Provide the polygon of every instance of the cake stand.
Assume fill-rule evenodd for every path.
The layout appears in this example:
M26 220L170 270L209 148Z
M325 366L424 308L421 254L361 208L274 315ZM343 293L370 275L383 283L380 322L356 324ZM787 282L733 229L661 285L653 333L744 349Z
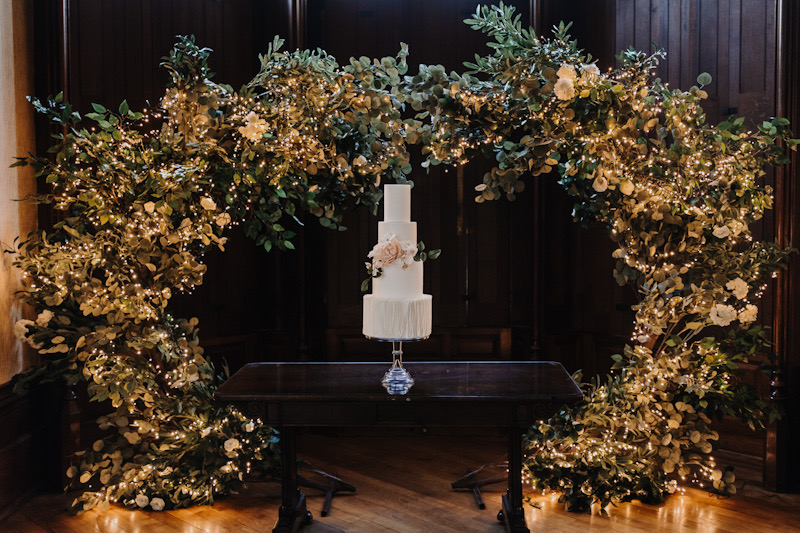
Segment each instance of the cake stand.
M368 339L375 340L382 342L392 342L392 354L393 362L391 368L385 373L381 383L390 395L406 395L415 382L409 372L404 368L402 359L403 355L402 346L402 342L418 341L427 339L429 337L424 337L408 339L395 339L379 338L364 336Z

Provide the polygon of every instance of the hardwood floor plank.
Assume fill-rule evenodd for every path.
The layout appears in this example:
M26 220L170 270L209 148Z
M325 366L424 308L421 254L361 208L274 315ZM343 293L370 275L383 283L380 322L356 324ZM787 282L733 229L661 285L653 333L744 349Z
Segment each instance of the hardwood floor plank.
M483 489L486 510L478 509L471 491L451 491L450 483L471 469L501 459L505 452L505 438L501 436L466 438L451 435L367 436L348 435L341 437L308 432L298 436L298 452L315 466L340 477L357 488L356 494L340 493L334 497L330 516L320 517L324 494L315 490L306 490L308 505L315 519L300 531L307 533L501 533L505 530L495 519L505 487L501 482ZM556 495L527 494L541 505L541 510L525 505L526 518L532 531L551 533L573 533L577 531L601 531L605 533L671 533L689 531L709 533L800 533L800 495L774 495L742 481L743 495L722 499L701 490L687 488L684 494L676 494L660 505L648 505L635 501L600 509L596 506L589 515L567 513ZM269 532L276 521L280 502L280 486L274 483L252 482L241 494L220 500L214 505L164 512L130 511L121 507L113 507L105 512L91 511L75 517L63 510L74 495L39 495L0 523L2 533L88 533L186 533Z

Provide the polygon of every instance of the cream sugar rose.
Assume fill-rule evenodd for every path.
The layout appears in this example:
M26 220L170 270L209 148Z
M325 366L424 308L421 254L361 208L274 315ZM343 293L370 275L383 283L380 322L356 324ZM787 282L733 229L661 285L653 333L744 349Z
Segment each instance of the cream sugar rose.
M369 254L373 271L381 270L380 276L372 278L372 294L364 295L363 316L363 334L370 338L392 340L411 340L427 338L430 334L432 322L432 297L423 293L423 262L412 260L417 253L417 225L410 220L411 185L397 184L384 186L384 208L383 221L378 222L379 241Z

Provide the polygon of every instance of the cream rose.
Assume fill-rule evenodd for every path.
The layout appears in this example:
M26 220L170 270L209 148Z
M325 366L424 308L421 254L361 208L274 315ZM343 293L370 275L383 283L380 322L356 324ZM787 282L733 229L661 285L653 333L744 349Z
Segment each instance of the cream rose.
M401 244L394 235L391 235L376 244L367 256L373 259L373 268L381 268L392 263L403 255L403 248Z
M28 327L34 325L34 321L24 319L17 321L14 325L13 330L16 337L21 340L26 340L28 333Z
M561 79L569 79L574 83L578 80L577 73L575 67L571 65L566 63L562 63L562 64L557 72L557 76Z
M163 499L156 497L152 499L150 503L151 507L154 511L160 511L164 509L165 503Z
M135 498L135 502L138 507L143 508L147 506L150 502L149 497L144 494L138 494Z
M734 307L730 305L720 304L716 304L712 308L709 316L713 324L720 326L728 326L733 320L737 318L737 313Z
M558 99L563 100L571 100L575 95L574 82L569 78L560 78L556 83L554 89L555 94Z
M583 64L581 67L581 82L585 83L593 81L600 76L600 71L596 64L592 63L593 64Z
M238 439L232 438L227 440L226 440L223 445L224 448L226 452L231 452L236 449L240 448L240 443Z
M739 321L744 324L752 322L756 320L758 312L758 306L751 304L747 304L744 310L739 313L738 318Z
M736 298L741 300L745 298L749 291L749 286L742 278L738 277L737 278L726 283L726 288L732 292Z

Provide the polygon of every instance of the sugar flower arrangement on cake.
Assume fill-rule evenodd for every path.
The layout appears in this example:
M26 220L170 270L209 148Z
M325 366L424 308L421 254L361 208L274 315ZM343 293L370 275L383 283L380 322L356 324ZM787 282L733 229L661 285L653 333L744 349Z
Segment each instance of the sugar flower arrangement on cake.
M373 248L367 256L373 261L364 263L368 276L362 283L361 288L362 292L367 292L371 278L381 277L383 268L397 261L402 265L402 269L407 269L415 261L423 262L429 259L437 259L441 253L440 249L425 252L425 244L421 240L416 244L410 240L399 240L395 234L387 233Z

